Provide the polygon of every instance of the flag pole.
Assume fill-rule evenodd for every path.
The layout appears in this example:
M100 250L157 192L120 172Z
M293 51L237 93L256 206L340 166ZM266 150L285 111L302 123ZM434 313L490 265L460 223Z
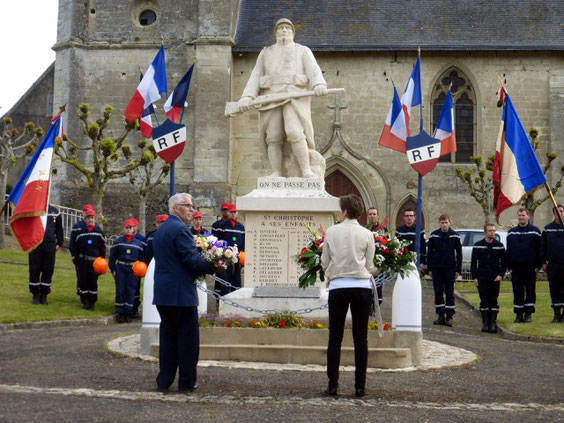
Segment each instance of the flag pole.
M421 244L420 240L421 228L422 201L423 177L418 172L418 193L417 200L416 223L416 231L415 246L415 250L417 257L417 270L419 270L421 261ZM423 131L423 106L421 98L420 107L420 132ZM418 47L418 59L420 59L421 53L420 47Z
M546 183L545 181L544 186L550 198L557 215L559 217L561 226L562 225L564 225L564 216L562 216L558 208L555 198L549 185L547 181ZM510 95L509 94L506 88L502 79L499 75L497 75L498 81L502 90L504 91L506 96Z

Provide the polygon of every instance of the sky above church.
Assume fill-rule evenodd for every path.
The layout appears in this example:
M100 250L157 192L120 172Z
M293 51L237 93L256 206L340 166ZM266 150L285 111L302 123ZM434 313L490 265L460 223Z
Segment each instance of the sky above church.
M0 27L0 38L2 57L2 66L0 66L0 116L4 115L32 85L55 59L55 52L50 48L56 43L58 0L20 0L18 1L2 2L2 23Z

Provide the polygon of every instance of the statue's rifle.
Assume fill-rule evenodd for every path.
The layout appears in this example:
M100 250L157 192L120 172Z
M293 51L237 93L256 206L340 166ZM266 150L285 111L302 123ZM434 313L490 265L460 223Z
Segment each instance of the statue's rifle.
M277 102L316 95L314 90L292 93L286 93L268 94L256 97L255 99L249 101L250 107L256 108L269 103ZM243 113L240 109L239 102L227 102L225 108L225 117L233 117ZM332 88L327 90L327 94L335 94L345 92L344 88Z

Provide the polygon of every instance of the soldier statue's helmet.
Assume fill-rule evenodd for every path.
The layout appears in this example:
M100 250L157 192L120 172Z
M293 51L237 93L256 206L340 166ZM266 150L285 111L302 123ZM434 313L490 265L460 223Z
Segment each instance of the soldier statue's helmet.
M291 26L294 36L295 34L295 29L294 25L289 19L285 18L280 18L276 23L274 29L274 33L276 36L276 32L279 25L284 24Z

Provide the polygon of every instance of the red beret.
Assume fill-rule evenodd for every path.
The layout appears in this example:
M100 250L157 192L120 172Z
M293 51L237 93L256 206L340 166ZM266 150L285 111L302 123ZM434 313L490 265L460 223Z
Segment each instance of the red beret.
M89 210L88 208L84 210L85 217L92 216L96 216L96 212L92 209L90 208Z
M156 216L156 223L164 222L168 217L168 214L161 214Z
M123 224L124 227L134 227L135 225L133 223L131 218L126 220L125 220Z
M193 218L203 217L203 215L200 211L196 211L193 215Z
M236 206L236 204L230 204L228 208L228 211L231 212L235 212L237 211Z
M84 211L89 210L87 209L92 209L93 211L93 206L90 204L85 204L82 209Z
M230 205L231 204L227 202L223 202L225 203L222 203L221 208L221 210L228 209Z
M134 218L130 218L129 220L131 221L131 226L137 226L139 225L139 221L138 220Z

